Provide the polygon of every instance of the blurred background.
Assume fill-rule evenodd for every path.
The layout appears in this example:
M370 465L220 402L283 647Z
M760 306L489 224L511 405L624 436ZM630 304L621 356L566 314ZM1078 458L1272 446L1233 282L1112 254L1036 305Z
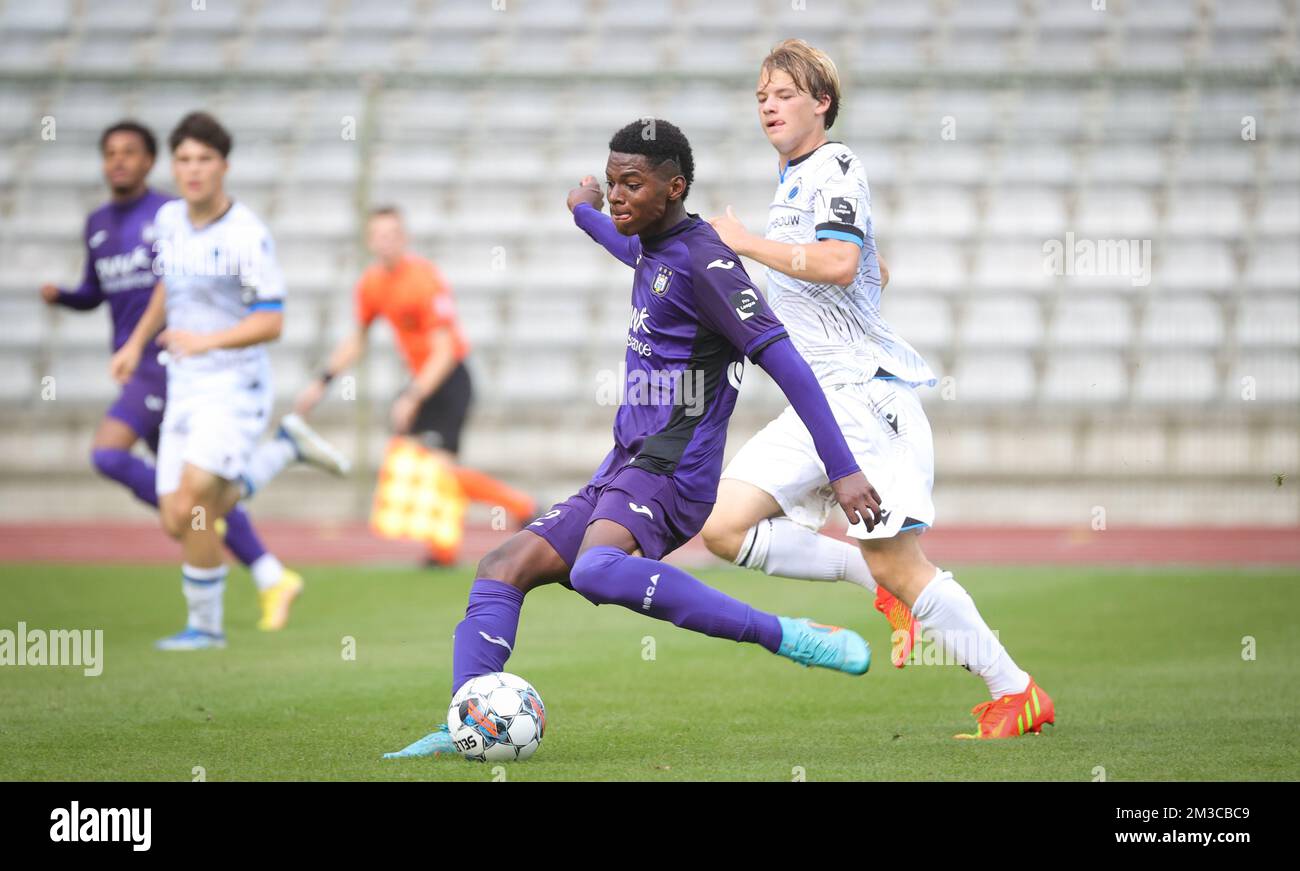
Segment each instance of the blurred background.
M117 486L96 478L88 459L92 430L116 392L107 374L109 316L46 308L36 291L47 280L75 286L83 263L83 217L106 198L96 143L102 128L127 115L151 125L161 140L187 110L211 110L236 136L227 188L270 224L290 287L284 338L272 350L280 412L351 325L353 286L366 261L359 234L369 205L395 204L405 212L416 251L438 263L450 281L468 337L478 397L462 459L551 503L583 483L609 447L613 408L596 402L600 378L623 359L631 275L571 224L564 196L583 174L601 174L613 130L643 116L671 119L691 138L698 166L688 208L709 217L731 204L750 229L761 232L776 179L776 157L759 129L753 95L760 60L777 41L797 35L828 51L840 66L845 98L831 138L849 143L867 166L877 242L892 271L882 311L944 379L923 395L936 435L936 529L985 526L1095 529L1104 526L1230 526L1296 533L1300 507L1300 106L1296 92L1300 18L1295 0L755 0L278 0L6 0L0 15L0 521L154 520ZM406 379L385 324L377 323L355 401L331 398L312 420L359 462L349 481L291 472L252 504L257 518L364 523L386 434L388 404ZM729 455L785 404L776 388L751 366L731 429ZM1051 267L1051 240L1079 255L1090 244L1150 252L1130 270ZM151 182L170 191L168 157L161 153ZM44 377L55 376L56 400L41 399Z

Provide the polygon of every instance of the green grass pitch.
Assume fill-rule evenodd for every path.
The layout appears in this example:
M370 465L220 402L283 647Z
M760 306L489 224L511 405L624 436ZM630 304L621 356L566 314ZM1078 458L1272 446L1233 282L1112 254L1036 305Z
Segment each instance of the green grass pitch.
M708 581L769 611L850 625L867 635L875 654L871 673L860 678L800 668L760 649L702 637L609 605L598 609L560 586L529 595L510 669L533 682L547 704L547 738L534 759L499 769L455 759L379 759L425 733L446 712L452 631L463 610L471 572L315 566L288 628L279 634L257 633L254 591L245 571L233 571L226 597L227 650L190 653L155 653L152 640L180 629L183 607L174 567L0 566L0 629L88 628L104 630L103 674L92 679L74 667L0 666L0 780L192 780L201 767L207 780L606 780L1065 779L1209 779L1298 779L1300 573L1293 569L958 568L957 574L1013 654L1056 699L1058 725L1041 737L986 743L953 741L973 724L967 710L986 698L982 682L955 666L893 668L888 663L888 627L862 590L849 586L786 581L724 568L702 573ZM1251 636L1255 659L1243 658ZM343 657L351 638L356 659Z

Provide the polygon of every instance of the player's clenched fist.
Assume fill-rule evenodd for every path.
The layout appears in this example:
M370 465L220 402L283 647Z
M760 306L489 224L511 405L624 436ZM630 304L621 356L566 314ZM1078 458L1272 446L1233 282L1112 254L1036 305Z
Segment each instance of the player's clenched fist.
M832 482L832 487L837 500L851 524L855 524L860 521L865 523L868 531L873 530L881 515L880 497L863 473L859 471Z
M113 355L110 360L110 375L118 384L124 384L131 378L139 364L141 357L141 352L132 342L128 341L117 351Z
M593 176L588 175L582 179L580 186L570 190L567 200L567 207L572 212L579 203L587 203L598 211L603 209L604 201L599 184Z

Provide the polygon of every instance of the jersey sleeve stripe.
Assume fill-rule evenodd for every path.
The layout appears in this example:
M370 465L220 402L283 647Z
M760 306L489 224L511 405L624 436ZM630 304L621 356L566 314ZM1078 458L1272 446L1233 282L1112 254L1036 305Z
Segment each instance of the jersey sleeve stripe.
M816 225L815 230L816 239L839 239L852 242L860 246L864 244L865 237L863 231L852 225L835 222L829 222Z
M249 311L276 310L283 310L283 302L280 300L265 300L254 303L250 308Z
M782 324L769 329L754 339L746 350L746 356L753 361L762 351L775 342L788 337L788 333Z

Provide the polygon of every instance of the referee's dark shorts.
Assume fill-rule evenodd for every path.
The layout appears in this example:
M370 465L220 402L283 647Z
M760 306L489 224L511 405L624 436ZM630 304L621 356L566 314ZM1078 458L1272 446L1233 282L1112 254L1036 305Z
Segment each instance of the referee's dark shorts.
M468 370L462 360L436 391L424 400L417 410L410 434L430 449L444 450L456 456L459 452L461 434L467 418L472 399L472 381Z

